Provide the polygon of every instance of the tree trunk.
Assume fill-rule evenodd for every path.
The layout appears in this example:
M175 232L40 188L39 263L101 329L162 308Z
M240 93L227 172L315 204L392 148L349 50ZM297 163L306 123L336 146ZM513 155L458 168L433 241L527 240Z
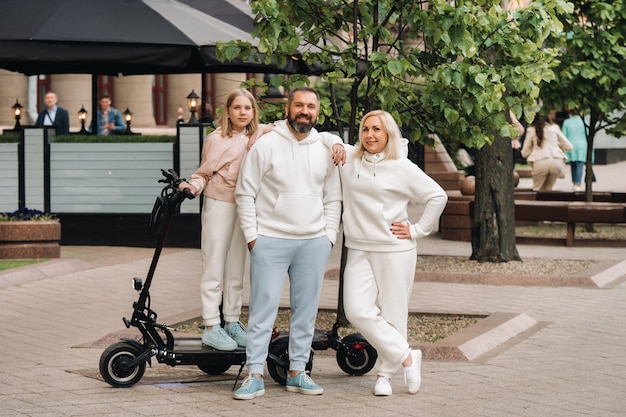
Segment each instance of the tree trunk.
M476 163L476 178L474 214L472 232L472 252L471 259L481 262L506 262L514 260L521 260L516 247L515 225L513 172L514 168L511 143L510 139L497 137L491 145L486 145L477 152Z

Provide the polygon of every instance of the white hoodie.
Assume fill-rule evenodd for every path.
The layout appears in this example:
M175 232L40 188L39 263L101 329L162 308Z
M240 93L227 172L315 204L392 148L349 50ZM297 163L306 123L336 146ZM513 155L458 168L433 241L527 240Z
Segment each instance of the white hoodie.
M339 167L343 192L343 224L346 247L369 252L391 252L409 250L416 246L416 240L433 232L447 203L447 194L438 183L426 174L415 164L404 156L397 159L386 159L384 153L372 154L365 152L362 158L354 158L355 147L344 144L347 153L345 165ZM390 230L391 224L395 222L409 224L408 204L425 204L424 210L418 222L410 226L411 239L398 239ZM321 139L328 147L338 143L324 133ZM406 156L406 148L399 153ZM407 142L403 141L401 146L406 147Z
M337 168L332 162L330 149L319 141L319 134L314 128L304 140L299 141L292 135L284 119L270 132L261 137L246 155L238 178L235 195L241 226L247 242L255 240L258 234L273 237L289 239L309 239L326 235L334 245L341 215L341 186Z

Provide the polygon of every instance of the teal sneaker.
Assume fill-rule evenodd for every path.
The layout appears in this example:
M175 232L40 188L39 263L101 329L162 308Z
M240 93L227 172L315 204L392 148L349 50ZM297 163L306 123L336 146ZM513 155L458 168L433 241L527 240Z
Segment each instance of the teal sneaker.
M247 400L255 398L261 396L265 394L264 381L252 375L248 375L243 381L241 386L233 395L234 399L243 400Z
M247 334L245 330L240 322L236 322L225 325L225 329L229 337L230 337L236 342L239 347L246 347Z
M230 338L224 329L223 329L218 325L214 325L211 330L205 328L202 338L202 343L208 346L218 350L225 351L234 351L237 347L237 342Z
M311 379L309 375L302 371L294 377L287 377L286 386L286 390L290 392L297 392L308 395L321 395L323 392L323 388L318 385Z

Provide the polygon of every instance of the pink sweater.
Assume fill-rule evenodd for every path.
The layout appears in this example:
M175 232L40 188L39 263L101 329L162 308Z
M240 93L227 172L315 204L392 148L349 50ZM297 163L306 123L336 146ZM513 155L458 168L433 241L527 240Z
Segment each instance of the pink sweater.
M235 203L234 193L241 164L245 155L249 138L245 134L235 133L229 137L222 137L220 127L206 137L203 146L201 164L188 182L196 188L196 196L202 189L205 196L221 201Z

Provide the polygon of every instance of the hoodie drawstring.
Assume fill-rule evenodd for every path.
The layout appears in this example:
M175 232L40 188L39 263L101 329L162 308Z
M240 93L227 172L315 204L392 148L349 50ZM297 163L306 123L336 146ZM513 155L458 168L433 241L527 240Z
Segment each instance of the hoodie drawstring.
M368 154L374 159L370 162L373 164L373 176L376 177L376 167L377 163L378 163L384 159L384 154L380 153L376 153L378 154ZM370 160L366 158L366 153L364 153L361 158L359 166L357 170L357 178L360 178L360 172L363 165L364 160L368 161Z

